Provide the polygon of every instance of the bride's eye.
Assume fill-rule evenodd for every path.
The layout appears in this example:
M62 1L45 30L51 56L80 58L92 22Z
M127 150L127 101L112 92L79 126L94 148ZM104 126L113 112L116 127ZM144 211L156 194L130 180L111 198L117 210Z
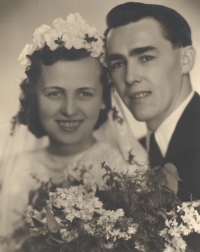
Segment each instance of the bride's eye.
M84 92L80 92L78 95L82 98L88 98L93 97L93 94L89 92L83 91Z
M63 97L63 94L61 92L55 91L56 92L51 92L46 95L51 98L56 98Z

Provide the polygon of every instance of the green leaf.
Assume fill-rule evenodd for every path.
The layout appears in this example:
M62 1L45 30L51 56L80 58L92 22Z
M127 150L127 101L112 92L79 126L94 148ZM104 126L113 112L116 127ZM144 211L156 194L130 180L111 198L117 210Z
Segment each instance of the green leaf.
M178 187L178 181L182 180L179 177L177 169L172 163L168 163L164 165L163 173L165 174L166 178L164 181L164 185L169 189L175 193L175 195L177 195Z
M167 217L166 210L165 209L159 209L155 212L158 213L156 214L162 216L164 220L165 218L165 221Z
M43 228L44 226L43 222L36 218L32 217L31 217L34 224L36 228Z
M52 246L56 246L61 245L65 242L64 241L57 239L53 237L52 236L51 234L47 239L46 241L48 242L46 243Z
M105 164L105 161L101 163L101 167L107 171L105 172L111 172L112 171L110 167Z
M56 233L60 230L61 226L60 225L56 220L52 213L51 212L50 208L47 206L46 209L47 209L46 216L47 224L49 229L52 233Z

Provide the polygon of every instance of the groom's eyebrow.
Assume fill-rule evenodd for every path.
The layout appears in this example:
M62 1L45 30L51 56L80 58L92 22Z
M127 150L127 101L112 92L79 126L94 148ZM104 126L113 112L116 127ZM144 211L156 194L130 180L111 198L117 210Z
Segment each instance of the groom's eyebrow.
M132 49L129 53L129 56L134 56L142 54L149 51L158 51L158 49L152 46L146 46L144 47L140 47ZM110 61L116 60L123 59L125 58L123 54L113 53L115 54L112 54L108 55L107 59Z
M149 51L158 51L157 48L156 48L152 46L144 46L146 47L141 47L135 48L130 51L129 56L133 56L137 55L142 54Z

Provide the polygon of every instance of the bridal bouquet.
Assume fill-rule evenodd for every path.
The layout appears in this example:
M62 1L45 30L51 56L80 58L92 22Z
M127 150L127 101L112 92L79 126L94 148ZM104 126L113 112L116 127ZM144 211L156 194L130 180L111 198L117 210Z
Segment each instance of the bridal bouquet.
M182 252L186 250L186 244L183 237L193 232L200 233L200 201L193 201L186 203L181 203L176 196L179 178L175 167L171 164L166 164L164 168L160 167L143 172L137 171L133 174L124 173L113 171L103 162L102 167L105 171L104 179L106 184L102 191L97 188L94 196L94 186L90 178L84 183L66 188L56 188L55 192L50 192L46 207L41 211L37 211L31 208L29 212L29 222L33 226L32 231L45 235L49 250L40 250L43 251L51 251L68 252L73 251L82 252L95 251L99 252L128 251L152 252L156 251L171 252Z
M10 252L45 252L49 251L55 252L55 249L52 250L51 247L46 244L47 234L47 230L42 232L32 232L32 230L35 231L34 227L40 225L40 220L46 219L46 206L50 204L49 195L51 192L55 192L57 188L66 188L75 187L83 184L85 189L88 188L88 194L94 195L96 190L96 175L91 170L94 168L91 166L86 167L84 164L71 163L66 169L63 174L61 183L54 183L51 179L47 181L43 181L34 174L30 174L35 181L36 187L37 188L29 192L28 201L28 205L23 214L15 212L19 215L19 223L16 223L17 228L13 232L12 234L6 237L0 237L0 245L2 245L4 249L3 251ZM90 182L90 187L87 186ZM100 188L102 186L99 184Z

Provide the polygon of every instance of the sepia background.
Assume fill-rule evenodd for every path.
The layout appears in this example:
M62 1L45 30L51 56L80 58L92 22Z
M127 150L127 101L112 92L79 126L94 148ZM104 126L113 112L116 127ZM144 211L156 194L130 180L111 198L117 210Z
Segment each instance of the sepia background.
M18 102L19 90L19 84L20 80L23 76L23 69L18 61L18 57L25 45L25 44L30 43L33 33L37 27L43 24L51 25L52 22L55 18L60 17L64 18L70 13L79 12L84 19L91 25L96 27L100 34L103 34L106 27L105 21L105 17L109 10L116 5L117 5L128 1L118 0L0 0L0 80L1 84L0 95L0 122L1 128L8 125L10 119L17 111L19 106ZM192 81L194 89L200 93L199 77L200 59L200 0L142 0L144 1L136 0L140 2L162 4L173 8L183 15L189 23L192 29L192 34L194 47L197 49L197 57L195 66L191 74ZM144 124L138 123L134 123L133 127L135 128L136 136L142 135L145 131ZM3 133L0 129L0 140Z

